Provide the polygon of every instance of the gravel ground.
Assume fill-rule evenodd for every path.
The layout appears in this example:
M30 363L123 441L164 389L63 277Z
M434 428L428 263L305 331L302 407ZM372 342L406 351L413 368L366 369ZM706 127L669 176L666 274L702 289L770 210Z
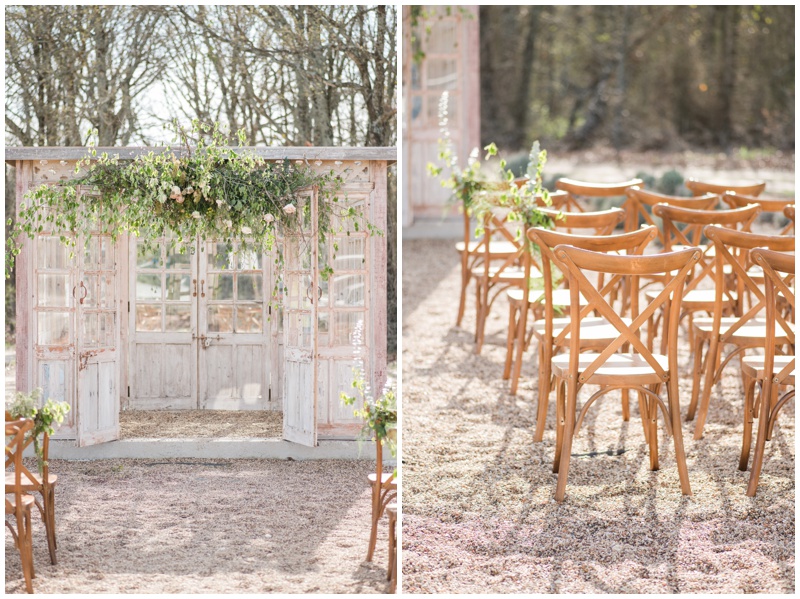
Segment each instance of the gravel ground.
M387 527L385 518L380 524L376 554L372 563L365 562L369 534L370 498L367 475L374 466L368 461L184 460L110 460L83 462L51 461L51 470L58 474L56 509L59 565L51 566L41 519L34 515L35 593L387 593L389 588L386 578ZM19 556L7 531L5 553L5 593L24 593Z
M564 592L591 593L711 592L715 593L794 592L794 508L795 444L793 408L783 411L767 450L757 498L744 496L749 473L737 471L742 422L742 391L735 361L713 396L703 440L692 441L693 423L684 423L683 433L693 497L682 497L670 438L660 433L660 471L650 472L636 400L631 402L631 422L623 423L618 395L611 395L594 406L573 446L573 458L564 504L554 502L556 476L551 471L555 439L553 394L543 443L533 443L536 373L534 353L528 353L519 394L511 397L502 376L508 308L503 298L493 307L482 356L473 355L474 301L472 286L463 327L454 326L460 281L458 257L450 240L405 240L403 246L403 591L410 593ZM685 411L690 397L689 357L682 352L681 405Z
M283 429L283 413L279 411L245 411L201 410L159 411L130 410L120 412L120 439L145 438L184 438L188 437L203 438L230 437L243 438L261 438L282 437Z

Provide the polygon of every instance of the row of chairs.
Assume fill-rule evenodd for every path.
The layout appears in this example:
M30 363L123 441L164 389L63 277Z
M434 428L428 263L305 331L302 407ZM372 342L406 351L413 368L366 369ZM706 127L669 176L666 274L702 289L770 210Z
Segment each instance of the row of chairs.
M679 408L672 404L671 385L667 384L669 409L657 397L658 386L678 378L674 371L658 370L656 354L665 359L665 349L677 350L677 336L672 343L671 330L676 331L681 318L690 318L689 333L695 359L693 393L688 418L694 417L700 397L695 437L701 436L712 386L732 357L747 347L763 346L770 328L776 344L793 344L793 325L777 333L762 322L752 320L765 306L764 293L757 291L757 281L765 281L761 268L741 268L754 244L783 252L793 250L793 236L756 236L748 230L759 211L782 212L793 221L792 201L759 198L747 195L763 191L763 184L730 192L730 185L712 188L689 185L697 197L685 198L655 194L628 184L626 210L614 209L597 213L567 213L561 221L555 220L558 231L530 230L529 239L542 251L538 264L520 241L512 258L511 252L489 277L490 235L508 224L494 214L488 218L482 258L483 277L478 279L479 312L492 304L484 300L488 289L510 281L496 274L513 270L521 282L535 276L542 280L542 290L525 292L525 286L508 290L510 313L504 378L512 378L512 393L516 392L524 347L533 335L539 340L539 401L535 439L541 441L546 420L548 396L554 386L557 391L557 452L554 470L559 471L561 461L566 460L557 491L557 499L563 499L569 456L565 444L574 432L564 430L570 420L567 387L568 357L576 352L554 355L559 350L570 350L575 342L574 323L580 321L580 351L600 351L605 360L633 360L618 357L617 350L638 349L630 355L642 356L639 329L647 323L647 355L653 357L649 372L637 386L641 413L654 417L644 421L646 438L651 445L651 467L658 467L654 411L659 407L665 412L667 428L678 429L675 439L683 492L688 491L680 430ZM596 300L603 297L607 313L603 316L601 303L588 301L584 294L573 292L573 281L564 262L556 259L557 246L566 257L568 247L623 254L606 258L633 259L638 265L635 273L608 273L605 258L593 257L606 265L597 272ZM676 275L681 269L664 272L642 270L651 257L642 255L647 245L658 237L666 254L682 254L691 264L681 281ZM752 363L748 362L748 401L740 467L746 469L754 414L765 405L753 396L759 370ZM576 191L587 191L585 184L554 195L555 205L566 208ZM578 429L586 410L594 401L615 387L609 383L587 401L577 420ZM638 227L641 218L649 225L622 235L607 236L624 219L626 230ZM644 292L648 307L639 313L638 289L661 281L661 285ZM758 444L749 493L754 493L760 465ZM552 292L554 274L561 272L570 285ZM480 351L485 314L477 319L476 350ZM720 347L735 342L737 349L720 363ZM593 228L592 236L570 236L571 228ZM566 308L579 319L555 318L555 312ZM661 354L652 353L654 336L661 336ZM623 419L629 419L627 390L623 394ZM793 383L793 375L780 358L785 380ZM628 375L642 365L634 361L621 370ZM535 312L532 330L527 332L527 310ZM756 298L745 314L743 307L746 294ZM502 233L507 244L516 239L508 229ZM631 318L619 317L626 312L625 302L630 301ZM673 299L676 286L685 287L678 300ZM715 210L721 198L731 209ZM705 373L705 384L700 395L699 374ZM690 319L700 310L712 316ZM581 365L590 358L581 356L573 359ZM774 424L774 416L765 434L768 439ZM619 294L621 309L611 307ZM618 196L620 186L606 185ZM620 336L620 326L634 327ZM655 228L653 215L663 223ZM711 241L702 245L704 232ZM783 405L793 394L780 399ZM597 382L597 372L588 377ZM781 233L791 231L792 222ZM631 279L637 280L634 294Z
M44 523L51 563L56 566L55 489L58 477L49 471L48 459L49 449L49 436L44 433L42 441L42 453L43 461L41 473L28 469L22 459L25 451L34 441L32 430L35 423L30 419L13 420L7 410L5 414L6 425L5 462L6 525L10 530L16 546L20 553L27 593L33 593L32 580L35 576L32 547L31 512L34 505L38 509Z

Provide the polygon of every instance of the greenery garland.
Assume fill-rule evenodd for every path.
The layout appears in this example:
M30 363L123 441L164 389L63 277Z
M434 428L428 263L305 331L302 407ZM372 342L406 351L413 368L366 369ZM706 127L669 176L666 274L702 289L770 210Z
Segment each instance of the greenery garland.
M239 150L232 148L218 124L212 126L195 120L190 133L175 126L182 152L170 149L158 154L151 152L128 162L105 153L98 157L95 148L75 166L78 177L55 185L44 184L27 193L7 242L6 255L6 275L8 279L15 258L20 253L23 234L32 239L38 233L47 231L60 236L61 241L73 250L81 237L87 240L95 234L108 234L115 240L121 234L131 234L143 239L144 250L155 250L163 240L185 253L197 238L239 243L242 250L253 249L264 251L272 249L277 235L300 235L309 228L310 204L300 199L311 188L318 189L318 220L315 231L321 246L330 234L341 231L348 220L355 231L366 230L371 234L382 234L358 212L337 197L343 182L335 172L317 173L307 164L294 164L289 161L270 162L242 148L245 138L243 130L238 133ZM332 268L326 263L320 272L324 279L330 276Z

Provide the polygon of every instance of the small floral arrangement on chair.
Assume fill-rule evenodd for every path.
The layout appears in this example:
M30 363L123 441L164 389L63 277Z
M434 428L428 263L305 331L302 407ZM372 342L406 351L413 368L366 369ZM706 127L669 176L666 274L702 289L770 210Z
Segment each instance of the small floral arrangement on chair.
M377 398L373 396L368 382L366 381L361 354L362 345L361 340L363 328L363 321L358 321L353 337L356 347L355 353L357 364L353 369L354 378L351 386L356 391L352 396L342 390L339 397L345 405L354 406L358 400L361 406L354 409L354 416L364 419L364 425L361 432L361 439L369 439L374 436L375 440L387 446L393 457L396 457L397 429L397 404L394 381L388 381L382 392Z
M34 421L34 426L30 433L33 437L34 449L37 457L40 474L42 472L45 464L43 456L43 449L41 445L41 439L44 434L53 435L58 427L63 423L64 419L70 408L67 402L57 402L50 398L40 408L39 406L43 393L42 389L37 387L31 393L17 392L13 401L5 407L13 419L27 418Z

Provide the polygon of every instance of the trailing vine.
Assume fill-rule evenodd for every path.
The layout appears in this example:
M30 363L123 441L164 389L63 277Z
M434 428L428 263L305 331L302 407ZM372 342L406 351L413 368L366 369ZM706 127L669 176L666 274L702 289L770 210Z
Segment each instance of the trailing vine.
M93 235L106 234L116 240L120 234L131 234L141 238L145 250L153 250L164 241L181 252L187 251L197 237L229 243L237 242L242 250L254 249L266 252L273 248L277 235L303 235L312 228L322 246L330 234L341 231L348 220L355 231L366 230L371 234L382 234L357 211L337 198L343 182L334 171L317 173L307 164L298 164L288 161L270 162L243 148L245 139L243 130L238 133L239 148L228 146L229 141L217 123L213 126L194 120L190 131L175 126L180 150L169 149L161 153L150 152L133 160L121 160L118 156L105 153L99 156L94 148L76 166L77 177L56 185L43 184L27 193L6 247L6 278L20 252L23 235L32 238L41 231L59 235L62 242L74 251L79 239L89 240ZM318 219L315 225L309 224L311 203L303 200L314 187L318 193ZM327 263L320 270L323 279L330 276L333 268Z

